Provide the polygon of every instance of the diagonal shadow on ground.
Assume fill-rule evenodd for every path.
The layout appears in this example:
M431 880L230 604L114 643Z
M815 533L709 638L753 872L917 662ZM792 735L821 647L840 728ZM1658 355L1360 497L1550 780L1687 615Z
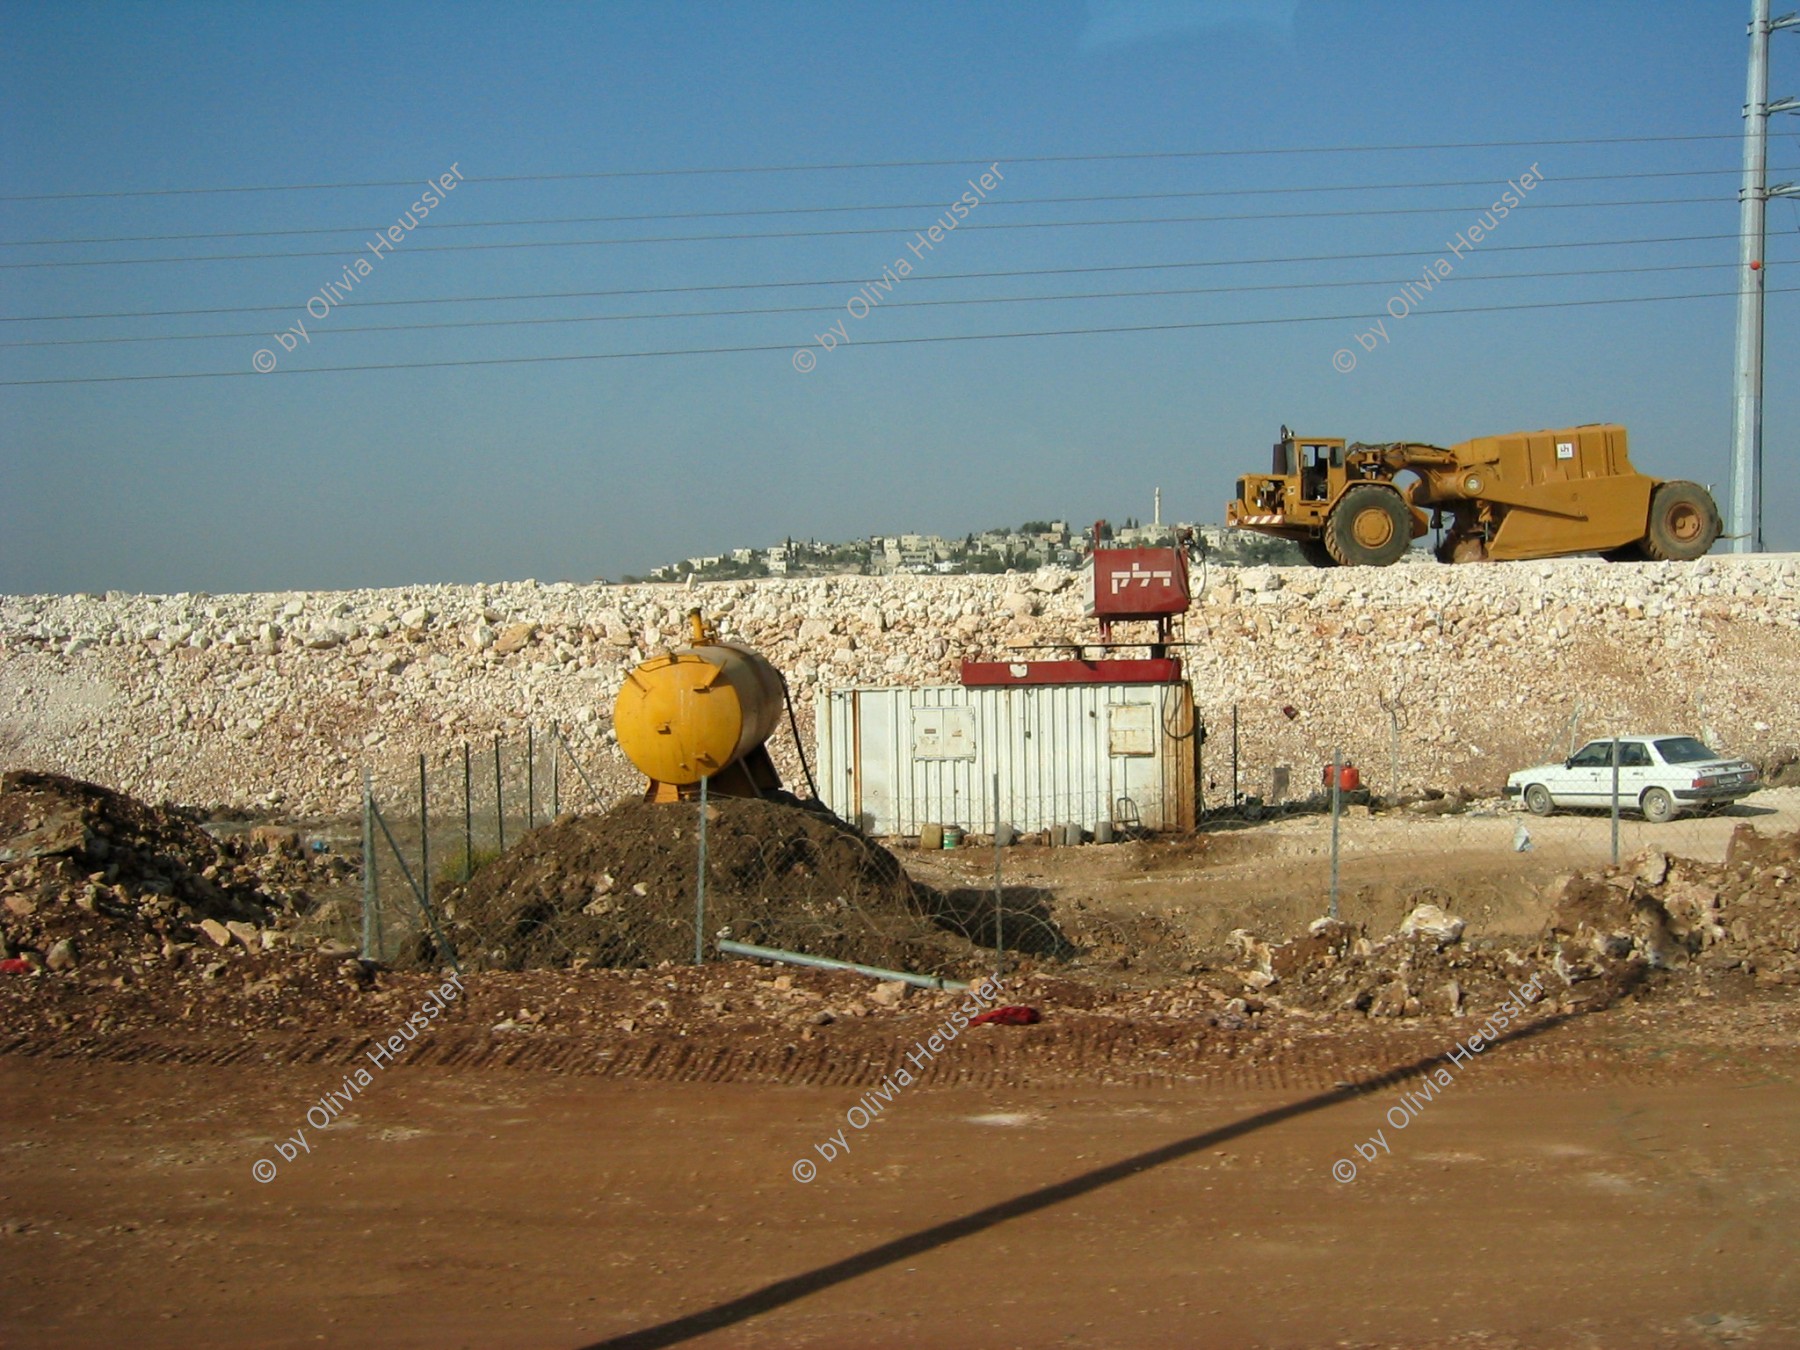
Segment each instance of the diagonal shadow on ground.
M1391 1069L1373 1079L1341 1087L1155 1148L895 1239L865 1251L774 1282L737 1298L653 1326L592 1343L580 1350L652 1350L675 1345L754 1318L831 1287L1114 1184L1227 1142L1402 1082L1447 1063L1448 1055L1431 1055ZM1605 1009L1616 1000L1609 998L1567 1013L1557 1013L1493 1039L1486 1050L1541 1035L1575 1018Z

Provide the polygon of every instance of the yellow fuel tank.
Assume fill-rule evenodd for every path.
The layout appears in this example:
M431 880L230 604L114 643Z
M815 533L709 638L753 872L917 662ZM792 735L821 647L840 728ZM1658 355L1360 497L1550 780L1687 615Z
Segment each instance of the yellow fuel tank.
M627 675L615 702L614 727L620 748L651 781L651 795L666 797L658 785L680 789L723 775L714 790L732 792L735 780L746 780L752 788L738 795L757 795L756 788L780 785L761 781L773 770L761 748L777 727L784 703L784 682L767 659L749 648L715 642L682 648L639 664Z

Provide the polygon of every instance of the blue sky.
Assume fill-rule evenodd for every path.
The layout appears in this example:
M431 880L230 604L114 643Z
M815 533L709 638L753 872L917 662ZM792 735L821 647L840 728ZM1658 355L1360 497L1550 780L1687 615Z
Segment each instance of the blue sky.
M0 388L0 591L280 589L618 575L723 547L907 530L954 533L1036 517L1145 517L1160 485L1166 517L1210 521L1283 422L1317 435L1434 441L1588 421L1625 422L1644 471L1727 486L1733 298L1456 313L1447 310L1731 291L1747 3L1095 2L1033 5L0 5L0 196L0 252L0 342L0 367L0 381L111 379ZM1780 470L1798 451L1800 303L1783 292L1768 298L1766 533L1773 548L1800 549L1800 493ZM1546 179L1373 352L1354 346L1393 295L1532 163ZM465 179L321 321L303 308L454 163ZM1004 181L922 259L905 249L992 162ZM1770 203L1769 286L1795 285L1800 205ZM1770 94L1800 93L1800 35L1774 37ZM1776 119L1771 180L1800 177L1800 117ZM845 303L901 257L915 268L861 319ZM433 367L438 363L720 348L714 354ZM321 190L72 197L65 194L370 182ZM16 264L273 253L318 255L48 268ZM1161 331L902 343L1000 333L1160 327ZM269 335L301 322L313 340L283 352ZM826 351L814 339L841 322L848 343ZM848 164L787 172L668 173ZM451 247L578 240L578 247Z

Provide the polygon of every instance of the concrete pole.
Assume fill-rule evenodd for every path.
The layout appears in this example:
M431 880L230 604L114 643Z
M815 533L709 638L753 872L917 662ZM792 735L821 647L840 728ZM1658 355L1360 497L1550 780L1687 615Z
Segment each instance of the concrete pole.
M1800 16L1790 14L1771 22L1769 0L1752 0L1743 157L1743 174L1740 192L1740 276L1735 358L1731 499L1728 525L1732 552L1760 552L1763 546L1761 512L1763 344L1765 270L1763 266L1767 189L1766 176L1767 124L1771 110L1767 95L1768 39L1771 32L1800 23ZM1791 99L1775 106L1783 112L1796 106Z
M705 918L705 895L707 864L708 777L703 775L699 780L697 845L696 904L694 928L694 941L695 947L694 966L705 964L704 932Z
M1332 763L1332 775L1330 805L1331 811L1331 835L1329 917L1336 922L1340 916L1339 900L1340 892L1340 824L1342 813L1342 799L1341 786L1343 771L1343 757L1341 749L1334 747Z

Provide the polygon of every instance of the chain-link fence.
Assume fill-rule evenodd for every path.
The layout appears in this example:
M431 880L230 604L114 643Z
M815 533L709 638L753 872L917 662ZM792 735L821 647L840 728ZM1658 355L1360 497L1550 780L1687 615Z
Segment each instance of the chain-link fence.
M1720 864L1737 829L1792 830L1800 823L1800 795L1766 764L1756 767L1761 782L1778 784L1745 796L1734 769L1716 767L1730 747L1698 745L1685 736L1614 736L1614 729L1584 716L1580 703L1552 738L1528 735L1455 769L1445 724L1390 708L1372 723L1328 729L1307 763L1273 763L1263 741L1233 733L1232 709L1215 724L1202 781L1207 797L1200 823L1209 858L1194 874L1212 905L1235 907L1246 926L1296 931L1311 919L1337 911L1375 933L1387 932L1410 905L1430 900L1467 918L1484 933L1523 936L1542 924L1546 898L1560 878L1660 854Z
M1396 719L1342 739L1379 750L1363 764L1332 743L1305 768L1243 753L1243 741L1214 727L1195 834L1152 833L1143 826L1159 782L1128 783L1097 807L1087 791L1030 798L1031 819L1068 822L1017 833L992 801L986 815L1002 826L979 837L958 825L958 801L945 802L945 820L903 840L873 840L818 807L792 798L647 804L622 787L642 782L616 752L593 748L578 756L555 728L443 749L370 780L363 901L353 942L378 960L487 967L640 967L714 960L748 946L935 977L958 977L1024 960L1065 971L1152 980L1191 970L1238 929L1293 934L1318 917L1340 917L1379 937L1419 903L1436 902L1489 936L1523 936L1539 929L1554 879L1657 852L1719 863L1737 826L1794 828L1794 805L1782 791L1717 802L1671 795L1672 818L1645 788L1622 738L1615 810L1610 736L1597 799L1556 789L1547 803L1521 778L1516 795L1408 771L1443 758L1435 742L1396 733ZM1588 769L1575 745L1545 763L1565 775Z
M363 774L362 886L353 941L367 957L388 961L435 951L439 960L449 960L445 900L534 831L568 812L598 810L607 803L608 782L616 794L620 774L592 750L578 754L561 728L531 726L516 734L435 747Z
M992 968L1010 954L1058 958L1075 950L1057 926L1045 889L1007 884L997 847L991 883L939 886L913 878L896 854L818 806L782 794L774 799L711 798L670 803L600 799L565 743L556 745L582 790L559 803L580 810L547 829L528 801L533 785L556 796L565 782L547 759L532 769L510 744L494 750L472 758L466 778L458 756L436 770L422 756L416 782L367 791L359 947L368 957L400 964L459 964L478 968L631 967L717 959L723 942L911 973L953 978ZM508 801L515 784L526 796Z

